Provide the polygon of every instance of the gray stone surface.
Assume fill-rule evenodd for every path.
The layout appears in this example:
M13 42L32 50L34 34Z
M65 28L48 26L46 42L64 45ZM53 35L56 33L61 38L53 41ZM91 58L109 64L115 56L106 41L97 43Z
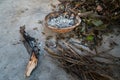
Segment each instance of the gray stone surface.
M58 2L54 0L0 0L0 80L69 80L69 75L66 74L64 70L55 65L49 57L42 52L43 53L41 56L40 63L38 67L29 78L25 78L25 76L24 75L26 66L29 59L29 56L25 48L22 43L22 42L18 41L20 40L19 27L23 25L26 25L26 29L29 34L30 32L30 35L36 37L34 38L38 38L38 40L44 42L44 37L41 32L43 31L44 27L43 25L38 23L39 20L44 20L44 17L51 11L51 7L50 5L51 3L55 4ZM37 28L37 30L33 30L33 28Z

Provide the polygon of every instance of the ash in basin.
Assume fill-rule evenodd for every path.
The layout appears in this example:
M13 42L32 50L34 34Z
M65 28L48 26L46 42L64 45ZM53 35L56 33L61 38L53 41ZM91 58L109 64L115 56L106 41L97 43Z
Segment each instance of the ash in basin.
M70 17L67 15L63 16L65 15L61 15L57 17L55 17L53 18L48 21L48 25L52 26L56 28L64 28L72 26L76 23L75 22L74 19L75 21L74 17L75 18L72 14Z

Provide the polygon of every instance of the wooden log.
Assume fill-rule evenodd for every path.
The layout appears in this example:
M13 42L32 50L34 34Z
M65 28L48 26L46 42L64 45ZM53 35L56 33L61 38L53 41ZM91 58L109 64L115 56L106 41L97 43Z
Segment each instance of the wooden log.
M25 72L25 76L28 77L29 77L32 72L36 67L38 63L39 51L40 50L37 45L37 43L35 39L36 38L31 37L27 32L26 34L25 27L26 26L22 26L21 28L20 26L20 32L23 38L23 43L28 52L30 56L29 63L28 61L27 67Z

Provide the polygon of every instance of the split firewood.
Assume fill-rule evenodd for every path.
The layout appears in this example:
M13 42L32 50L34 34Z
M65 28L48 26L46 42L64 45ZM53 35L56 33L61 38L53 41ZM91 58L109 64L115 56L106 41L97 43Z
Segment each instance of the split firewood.
M30 75L34 68L35 69L36 68L38 61L38 60L35 55L35 53L32 53L32 55L28 63L25 74L26 77L30 76Z
M27 32L26 34L25 27L26 26L22 26L21 28L20 26L20 32L23 38L23 43L27 50L30 55L30 58L28 63L27 66L25 73L25 76L28 77L29 77L32 72L36 67L38 63L38 58L40 49L39 49L36 41L35 38L31 37Z

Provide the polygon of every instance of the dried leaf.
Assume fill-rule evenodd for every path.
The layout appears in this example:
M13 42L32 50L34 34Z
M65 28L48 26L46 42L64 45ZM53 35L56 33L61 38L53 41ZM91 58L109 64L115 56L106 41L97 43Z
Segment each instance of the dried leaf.
M100 20L94 20L92 21L93 25L97 26L97 27L102 25L104 23Z
M102 11L104 9L100 6L102 5L98 5L96 9L98 11Z
M108 25L106 24L104 24L100 26L95 28L97 30L105 30L106 29Z

